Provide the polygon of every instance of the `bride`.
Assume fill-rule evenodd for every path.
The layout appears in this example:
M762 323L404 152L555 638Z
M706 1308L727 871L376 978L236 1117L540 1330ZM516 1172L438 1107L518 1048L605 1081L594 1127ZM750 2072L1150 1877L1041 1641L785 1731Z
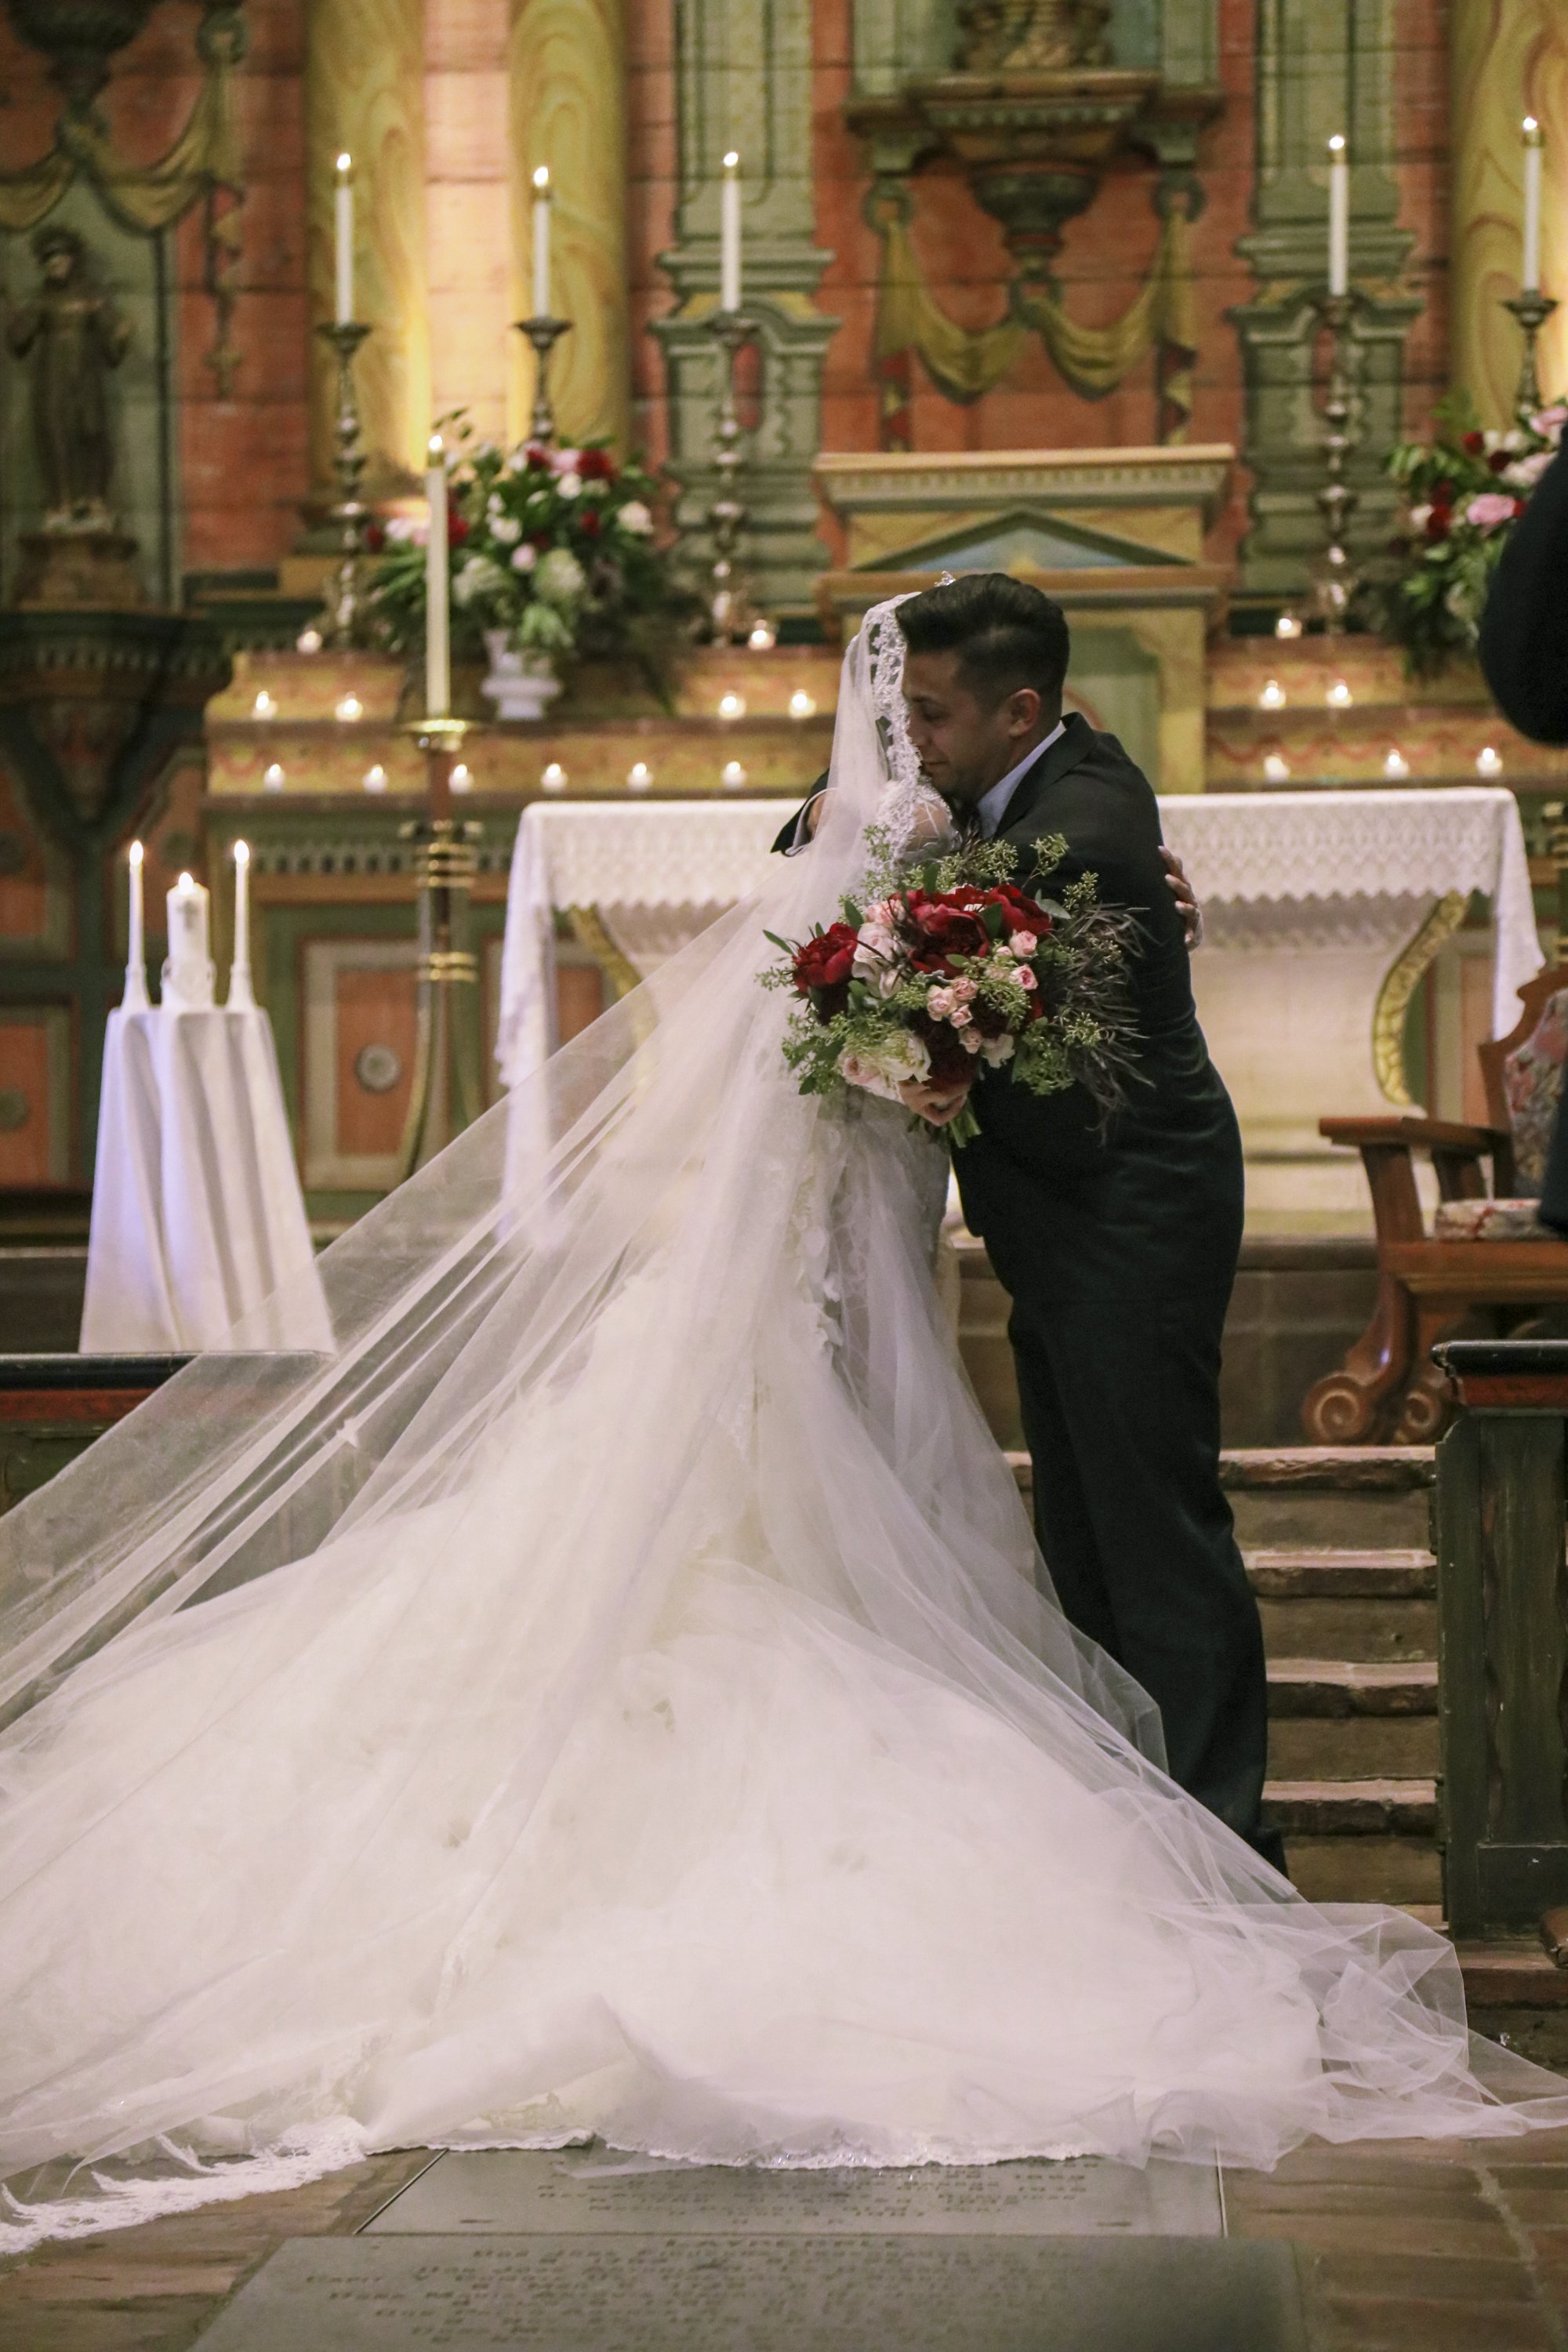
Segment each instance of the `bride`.
M899 634L881 607L847 654L826 812L814 844L553 1061L508 1108L531 1165L525 1194L505 1181L507 1111L498 1110L331 1249L322 1265L338 1342L332 1357L206 1355L1 1526L0 2176L10 2182L6 2246L303 2179L392 2146L550 2147L582 2139L709 2162L822 2167L1154 2153L1267 2167L1302 2137L1509 2133L1568 2119L1565 2086L1467 2035L1458 1968L1445 1940L1396 1911L1310 1906L1161 1771L1157 1720L1138 1687L1073 1634L1050 1599L1013 1480L963 1379L930 1276L944 1154L896 1105L801 1097L779 1051L785 1006L756 985L770 930L797 937L857 878L870 823L913 842L935 821L900 722ZM113 2158L113 2176L41 2197L39 2167Z

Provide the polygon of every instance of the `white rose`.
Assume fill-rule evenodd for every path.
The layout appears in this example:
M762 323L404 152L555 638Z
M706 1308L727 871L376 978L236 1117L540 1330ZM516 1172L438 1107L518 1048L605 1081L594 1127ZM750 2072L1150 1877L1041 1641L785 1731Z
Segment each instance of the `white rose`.
M452 594L455 602L465 608L476 595L492 592L505 584L504 574L493 559L483 555L472 555L465 561L452 579Z
M1015 1038L1009 1034L1005 1033L1002 1036L983 1042L981 1049L985 1060L991 1067L1000 1066L1012 1057L1015 1050Z
M616 519L617 528L632 535L640 536L651 535L654 528L653 517L646 504L637 500L629 500L619 511Z
M587 583L583 567L567 549L554 549L546 553L538 565L535 583L537 593L548 603L569 605L583 594Z
M581 478L574 473L568 472L560 478L557 487L562 497L568 499L576 499L583 488Z
M426 520L405 515L393 515L384 524L384 535L389 541L424 544L426 537Z
M499 543L505 546L512 546L521 539L521 524L516 518L501 513L492 515L490 525L491 534Z
M531 543L524 542L515 548L510 560L511 569L521 575L532 572L538 560L538 551Z

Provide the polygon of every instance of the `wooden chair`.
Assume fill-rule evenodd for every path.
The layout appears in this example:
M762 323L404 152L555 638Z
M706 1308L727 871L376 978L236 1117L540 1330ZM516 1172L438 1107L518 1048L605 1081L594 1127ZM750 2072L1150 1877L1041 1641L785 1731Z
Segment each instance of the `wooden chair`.
M1450 1415L1447 1383L1430 1358L1432 1344L1468 1325L1477 1336L1498 1336L1552 1306L1568 1305L1568 1243L1541 1224L1536 1211L1568 1055L1568 965L1544 971L1521 992L1522 1014L1512 1033L1479 1048L1489 1119L1485 1128L1406 1116L1321 1119L1320 1131L1331 1141L1360 1150L1372 1193L1378 1254L1378 1296L1372 1320L1340 1368L1314 1384L1303 1402L1303 1427L1315 1444L1431 1443ZM1429 1155L1441 1197L1428 1234L1415 1183L1415 1154ZM1489 1189L1482 1169L1490 1160Z

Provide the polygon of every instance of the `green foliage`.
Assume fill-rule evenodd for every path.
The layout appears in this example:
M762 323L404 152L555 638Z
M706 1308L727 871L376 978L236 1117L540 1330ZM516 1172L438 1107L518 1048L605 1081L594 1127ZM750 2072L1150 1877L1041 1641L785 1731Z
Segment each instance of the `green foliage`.
M1403 568L1381 593L1379 617L1384 632L1403 646L1408 669L1415 677L1436 675L1455 655L1473 653L1489 584L1509 532L1557 446L1568 412L1559 405L1541 412L1504 433L1482 430L1468 395L1454 394L1437 407L1432 441L1401 444L1391 454L1387 467L1406 500L1401 531L1392 547Z

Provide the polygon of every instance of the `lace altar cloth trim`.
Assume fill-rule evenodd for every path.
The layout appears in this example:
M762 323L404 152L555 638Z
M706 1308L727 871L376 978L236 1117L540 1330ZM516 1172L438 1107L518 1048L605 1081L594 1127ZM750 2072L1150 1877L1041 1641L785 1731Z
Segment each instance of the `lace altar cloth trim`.
M1165 837L1184 861L1200 901L1295 900L1311 898L1438 897L1452 891L1480 891L1492 899L1496 931L1492 1034L1504 1035L1518 1020L1517 992L1542 966L1522 827L1514 795L1501 787L1458 787L1447 790L1184 795L1161 800Z
M1514 795L1501 787L1168 796L1160 803L1166 836L1186 863L1201 901L1215 903L1387 899L1430 902L1448 891L1481 891L1491 898L1496 919L1493 1034L1505 1034L1518 1018L1517 990L1542 967L1522 830ZM552 908L593 905L613 924L610 909L731 903L755 886L788 806L781 801L703 802L532 804L523 813L510 873L497 1059L506 1084L543 1059L552 1045ZM894 784L915 790L913 780L895 774Z

